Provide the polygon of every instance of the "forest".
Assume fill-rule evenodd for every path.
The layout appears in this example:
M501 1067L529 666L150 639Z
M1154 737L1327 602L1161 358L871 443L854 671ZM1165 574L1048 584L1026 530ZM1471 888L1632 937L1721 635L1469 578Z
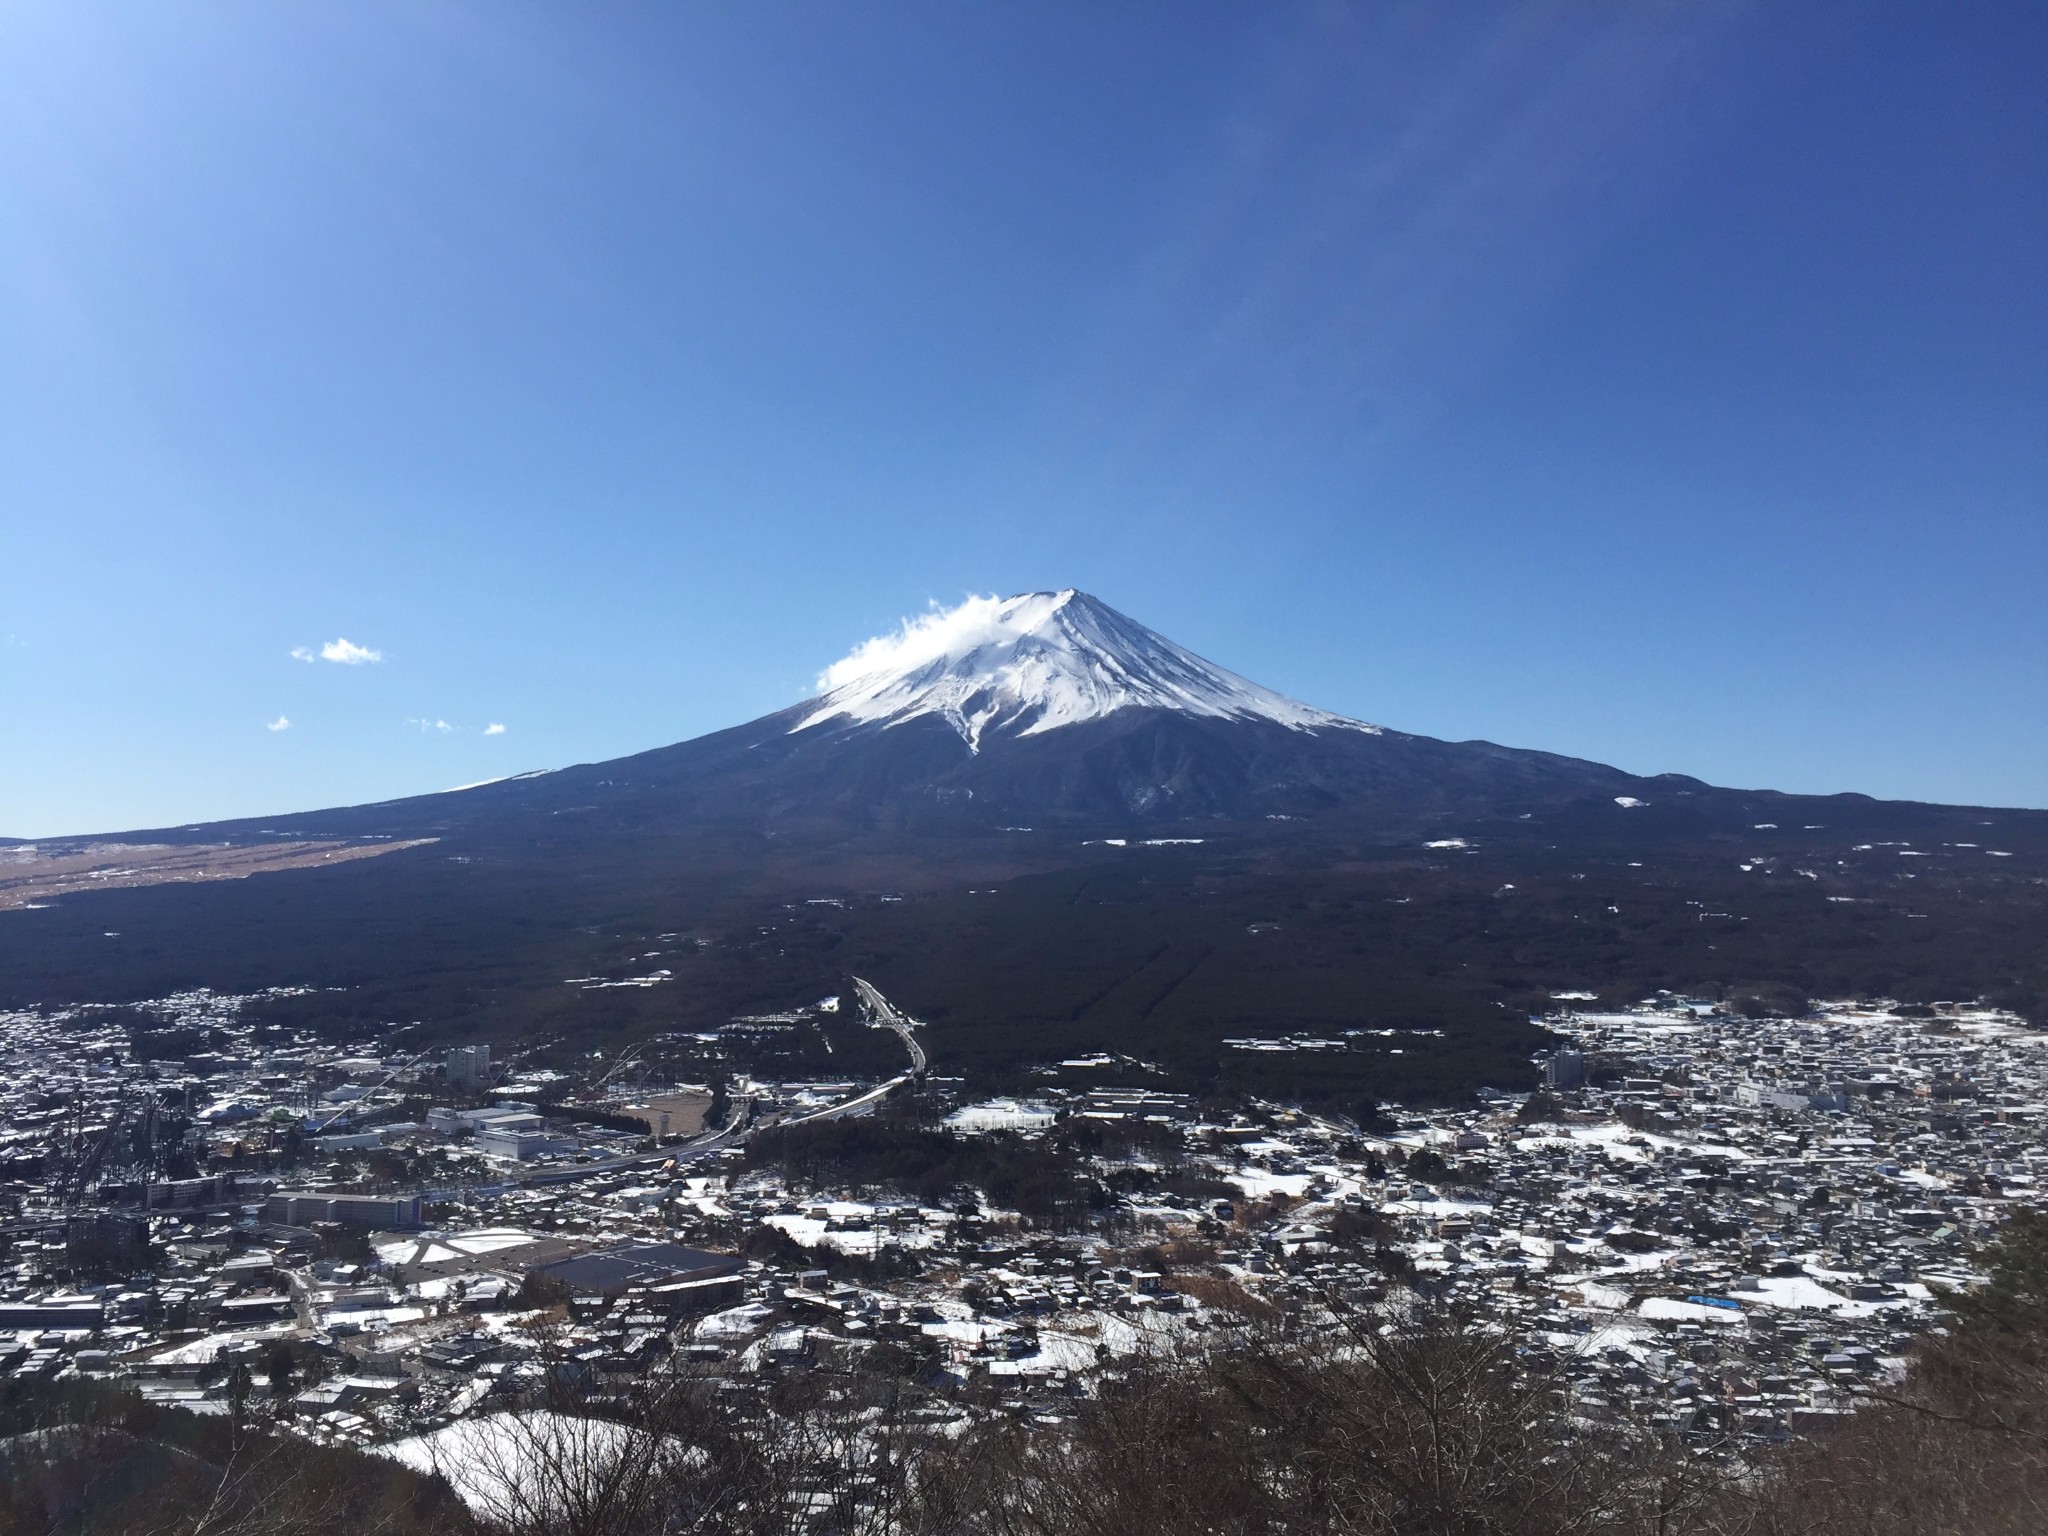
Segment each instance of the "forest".
M805 1007L865 976L926 1024L936 1070L990 1086L1024 1083L1042 1063L1103 1051L1149 1065L1162 1085L1349 1104L1458 1100L1477 1087L1525 1088L1546 1035L1528 1022L1566 992L1631 1003L1659 990L1796 1011L1808 997L1890 997L1911 1003L1980 998L2048 1022L2048 841L2035 814L1919 808L1901 826L1873 825L1872 801L1841 825L1713 828L1480 822L1427 844L1392 845L1326 825L1193 824L1201 842L1116 847L1083 839L1022 848L906 841L772 849L710 833L613 849L420 848L326 870L284 872L211 885L100 892L0 916L0 1007L129 1002L203 985L224 992L311 989L261 1004L265 1020L358 1040L399 1031L414 1045L478 1038L570 1059L660 1033L718 1030L737 1017ZM1289 1036L1336 1043L1301 1050Z

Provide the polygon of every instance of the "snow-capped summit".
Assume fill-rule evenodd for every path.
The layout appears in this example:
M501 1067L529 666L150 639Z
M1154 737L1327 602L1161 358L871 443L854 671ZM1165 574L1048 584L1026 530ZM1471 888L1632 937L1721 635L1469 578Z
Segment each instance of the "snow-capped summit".
M1294 700L1213 665L1081 592L1066 591L971 599L866 642L823 674L813 695L741 725L626 757L419 799L347 808L227 830L268 841L285 828L318 837L505 838L504 847L528 848L540 827L547 847L669 846L689 828L718 828L723 838L754 828L778 847L822 848L850 836L876 852L920 848L943 860L948 838L1011 838L1056 827L1114 838L1142 824L1232 822L1263 834L1304 819L1364 835L1443 839L1444 828L1571 807L1574 815L1626 816L1631 828L1669 826L1672 813L1698 811L1692 792L1595 763L1475 741L1454 743L1366 724ZM1689 802L1653 813L1615 808L1620 796L1658 807L1682 794ZM1765 817L1745 802L1732 822L1744 828Z
M897 633L869 640L820 676L821 697L792 730L798 731L830 721L896 724L931 714L945 720L976 753L986 734L1030 736L1138 707L1202 717L1269 721L1300 732L1339 730L1380 734L1380 728L1301 703L1214 665L1084 593L1069 590L973 599L905 623Z

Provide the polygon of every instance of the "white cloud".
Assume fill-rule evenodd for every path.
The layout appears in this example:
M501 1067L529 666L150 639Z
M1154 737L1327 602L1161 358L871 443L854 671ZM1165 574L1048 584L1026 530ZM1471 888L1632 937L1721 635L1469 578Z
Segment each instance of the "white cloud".
M274 733L286 731L290 728L291 723L288 717L282 714L266 724L266 730Z
M333 663L352 666L380 662L384 659L381 651L357 644L342 636L318 647L296 646L289 653L292 659L308 663L324 660Z
M989 595L969 597L953 608L941 608L935 602L928 613L902 622L897 632L868 639L818 677L818 688L825 693L851 682L877 673L903 671L953 652L970 648L973 638L994 640L1003 632L999 614L1003 599Z
M489 723L482 732L486 736L497 736L505 734L507 728L501 723Z
M406 723L417 725L422 732L450 733L456 728L444 719L439 718L411 717Z
M384 657L380 651L356 644L343 637L321 646L320 653L322 659L335 663L347 665L357 665L380 662Z

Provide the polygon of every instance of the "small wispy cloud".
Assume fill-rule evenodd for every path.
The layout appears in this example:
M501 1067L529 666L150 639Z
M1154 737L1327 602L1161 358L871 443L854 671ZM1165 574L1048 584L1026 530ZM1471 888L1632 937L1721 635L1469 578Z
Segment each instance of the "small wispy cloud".
M308 663L324 660L331 663L354 666L380 662L384 659L381 651L355 643L343 636L317 647L303 646L294 647L289 653L292 659Z
M486 736L498 736L506 733L506 725L494 722L487 725L482 734Z
M273 733L283 732L290 728L291 724L289 717L281 714L276 719L266 723L266 730Z
M407 723L418 727L422 732L451 733L456 729L451 723L441 718L409 717Z

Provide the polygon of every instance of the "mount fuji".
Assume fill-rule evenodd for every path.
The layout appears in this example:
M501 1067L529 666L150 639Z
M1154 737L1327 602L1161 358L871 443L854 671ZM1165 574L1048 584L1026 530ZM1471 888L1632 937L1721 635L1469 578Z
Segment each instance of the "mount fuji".
M1164 710L1200 718L1272 722L1298 731L1353 730L1379 735L1381 728L1312 708L1215 666L1086 594L1071 590L972 600L905 625L899 634L868 642L822 676L826 694L796 727L803 730L831 721L897 723L933 714L951 726L976 753L983 734L1027 736L1095 720L1129 709Z
M1085 593L1070 590L968 600L865 643L821 674L819 694L750 723L634 756L373 806L264 819L265 835L427 837L569 816L580 824L741 826L776 835L886 829L932 833L1025 825L1097 826L1322 817L1393 831L1427 828L1446 817L1521 812L1583 800L1652 802L1696 781L1643 779L1600 764L1481 742L1450 743L1366 723L1297 701L1210 662ZM255 827L245 823L195 829L208 836Z
M1728 789L1486 742L1436 740L1316 708L1228 671L1079 591L972 599L863 644L824 671L813 695L743 725L636 755L379 804L14 848L0 868L0 1009L158 998L197 987L267 996L262 1017L351 1039L544 1041L570 1067L607 1041L711 1041L701 1072L845 1073L862 1039L776 1033L730 1057L725 1026L840 991L849 973L871 978L930 1022L933 1059L968 1077L1029 1085L1044 1065L1109 1053L1197 1090L1224 1086L1354 1105L1524 1082L1543 1036L1525 1021L1555 994L1633 1000L1656 988L1714 996L1887 995L2048 997L2048 814Z

